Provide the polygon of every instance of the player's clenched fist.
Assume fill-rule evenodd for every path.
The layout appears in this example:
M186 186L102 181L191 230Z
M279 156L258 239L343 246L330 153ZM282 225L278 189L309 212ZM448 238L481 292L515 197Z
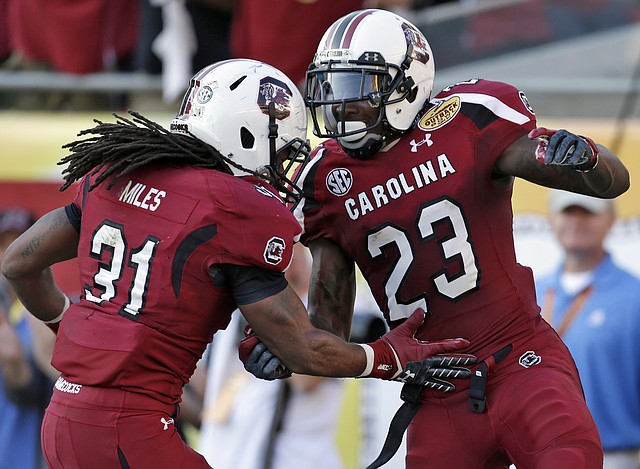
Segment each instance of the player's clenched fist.
M281 360L277 357L262 343L258 337L248 325L244 330L245 338L240 342L238 350L239 352L239 357L243 364L246 370L258 378L266 380L271 380L287 378L291 376L291 372Z
M581 171L588 171L596 167L598 160L598 149L595 143L590 138L577 135L565 130L554 130L541 127L533 130L528 134L529 138L540 140L536 149L536 158L546 165L567 165Z

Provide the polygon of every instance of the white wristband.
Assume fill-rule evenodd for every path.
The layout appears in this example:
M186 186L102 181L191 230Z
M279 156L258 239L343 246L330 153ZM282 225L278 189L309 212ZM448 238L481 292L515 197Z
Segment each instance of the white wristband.
M65 313L70 306L70 300L65 294L65 302L61 313L55 318L51 320L47 321L42 321L46 324L54 324L59 322L62 318Z
M358 343L357 345L361 346L365 352L367 361L366 366L364 372L356 377L365 377L370 375L373 369L374 361L374 350L370 345L366 344Z

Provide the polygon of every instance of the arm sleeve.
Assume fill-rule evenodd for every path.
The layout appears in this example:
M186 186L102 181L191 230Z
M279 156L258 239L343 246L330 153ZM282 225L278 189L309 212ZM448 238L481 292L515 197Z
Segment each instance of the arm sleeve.
M216 286L228 289L231 293L237 305L242 305L251 304L274 295L282 291L289 285L282 272L269 271L252 266L243 266L231 264L218 264L210 268L209 275L212 281Z
M81 211L75 203L71 203L65 206L65 212L69 221L73 226L78 233L80 233L81 223Z

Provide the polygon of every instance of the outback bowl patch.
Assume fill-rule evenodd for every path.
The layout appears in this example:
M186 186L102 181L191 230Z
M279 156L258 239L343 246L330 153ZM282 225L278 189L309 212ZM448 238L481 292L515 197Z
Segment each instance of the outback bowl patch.
M461 99L457 96L450 96L437 104L426 113L420 120L418 124L418 127L423 130L428 131L437 129L443 126L452 120L458 113L461 107Z

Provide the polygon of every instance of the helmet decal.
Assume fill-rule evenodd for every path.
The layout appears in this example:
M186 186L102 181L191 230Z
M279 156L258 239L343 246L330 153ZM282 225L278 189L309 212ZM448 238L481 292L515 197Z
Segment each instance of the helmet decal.
M384 66L386 62L385 59L381 53L373 51L365 51L358 59L359 61L367 63L373 65L377 65Z
M211 99L213 95L213 91L211 87L209 86L204 86L198 91L197 98L198 103L203 104L204 104L211 100Z
M359 25L364 19L366 17L372 14L374 10L365 10L356 16L351 23L347 29L343 37L342 42L342 48L351 48L351 42L355 33L355 32Z
M363 11L357 11L347 15L340 21L336 22L331 29L331 31L327 36L327 41L325 45L325 49L346 49L350 47L351 41L358 26L366 16L373 14L374 10L365 10Z
M210 65L194 75L184 96L179 113L171 122L170 131L197 138L208 144L220 153L234 176L254 175L262 179L279 192L285 202L296 203L302 197L302 189L296 185L296 167L306 164L310 150L307 140L307 117L304 100L296 85L281 71L265 63L249 59L230 59Z
M270 103L274 103L276 113L275 117L279 120L287 118L291 113L291 108L292 92L286 83L269 76L260 80L258 99L258 105L264 114L268 116L268 108Z
M405 19L388 10L368 9L350 13L339 19L324 33L313 60L307 71L305 85L305 99L313 124L313 134L321 138L334 138L348 155L357 158L370 156L412 126L430 97L433 88L435 64L430 45L420 29ZM361 113L350 111L360 101L379 111L364 118Z
M402 28L407 42L408 50L407 54L413 59L417 60L424 64L426 64L431 59L429 51L429 47L425 40L424 36L414 26L407 23L402 23Z

